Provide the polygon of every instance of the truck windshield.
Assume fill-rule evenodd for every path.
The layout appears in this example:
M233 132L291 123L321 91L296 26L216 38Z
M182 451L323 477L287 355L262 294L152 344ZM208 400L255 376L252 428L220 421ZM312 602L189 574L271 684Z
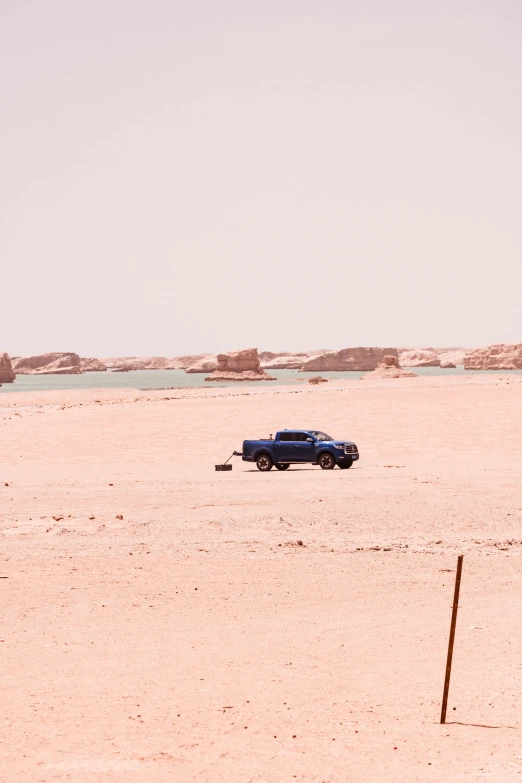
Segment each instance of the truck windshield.
M335 439L323 432L317 431L310 431L310 434L314 437L315 437L317 441L332 441Z

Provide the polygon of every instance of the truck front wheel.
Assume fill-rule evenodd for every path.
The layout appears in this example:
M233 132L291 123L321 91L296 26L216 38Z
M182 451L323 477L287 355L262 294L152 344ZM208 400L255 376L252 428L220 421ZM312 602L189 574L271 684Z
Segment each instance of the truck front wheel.
M290 464L288 463L276 463L275 466L277 470L283 471L287 470L290 466Z
M320 466L323 470L329 470L334 468L335 464L335 460L332 454L326 452L321 454L318 461Z
M353 460L348 460L343 463L339 463L339 467L342 469L347 469L351 468L353 464Z
M273 465L273 461L269 454L261 454L257 459L256 463L258 470L265 472L271 470Z

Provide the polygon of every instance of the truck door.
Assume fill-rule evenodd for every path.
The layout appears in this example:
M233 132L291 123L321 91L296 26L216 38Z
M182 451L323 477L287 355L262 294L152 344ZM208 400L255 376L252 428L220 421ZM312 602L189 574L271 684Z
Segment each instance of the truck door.
M299 454L298 461L305 462L315 462L315 442L307 442L311 437L307 432L295 433L299 443L298 455Z
M301 461L300 456L300 448L303 444L298 440L300 433L285 431L280 433L279 441L276 445L276 457L278 462L296 462Z

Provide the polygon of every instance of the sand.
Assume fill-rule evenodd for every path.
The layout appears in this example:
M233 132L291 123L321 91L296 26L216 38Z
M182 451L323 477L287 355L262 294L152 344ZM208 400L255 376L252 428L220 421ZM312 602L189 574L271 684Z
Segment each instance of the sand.
M519 699L522 682L522 497L522 378L507 376L437 377L306 386L145 392L104 390L13 394L0 397L0 521L1 661L2 721L0 763L2 781L270 782L306 781L312 783L515 781L522 772L522 743ZM317 427L358 443L362 459L348 472L307 466L263 474L237 459L230 474L213 471L247 437L264 437L282 427ZM465 556L447 726L438 725L456 561L458 553Z

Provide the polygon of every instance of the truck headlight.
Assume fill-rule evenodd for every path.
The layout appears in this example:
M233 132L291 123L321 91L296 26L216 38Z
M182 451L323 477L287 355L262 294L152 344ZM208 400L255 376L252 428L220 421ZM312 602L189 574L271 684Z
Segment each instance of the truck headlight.
M335 448L340 450L344 450L344 445L333 444Z

